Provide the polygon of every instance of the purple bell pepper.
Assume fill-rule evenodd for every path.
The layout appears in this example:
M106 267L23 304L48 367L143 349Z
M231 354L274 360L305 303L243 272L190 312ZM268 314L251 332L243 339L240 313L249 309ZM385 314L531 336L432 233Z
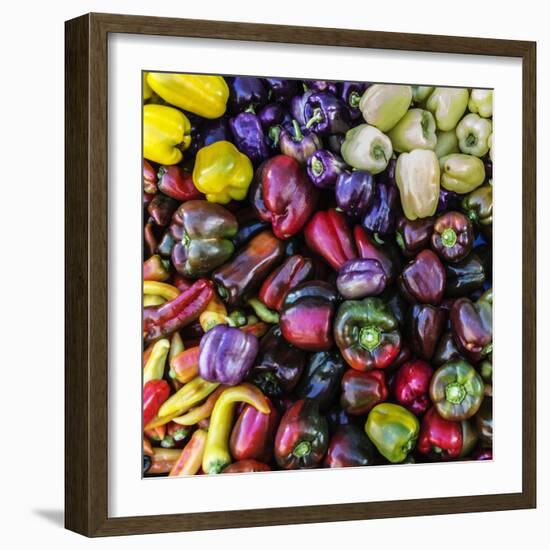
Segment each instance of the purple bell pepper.
M362 114L359 105L360 100L364 92L370 84L362 82L353 82L347 81L339 83L337 96L347 105L351 120L355 120L361 117Z
M270 99L279 102L287 102L294 96L300 92L300 82L297 80L273 78L266 78L265 80L269 86L270 94Z
M269 103L260 109L257 114L261 124L266 132L274 126L281 125L292 120L285 106L279 103Z
M317 92L308 97L304 107L304 116L306 120L306 128L311 128L321 136L338 133L345 133L350 127L350 120L349 113L345 104L337 97L327 92Z
M332 94L336 95L338 90L336 81L334 82L323 80L304 80L304 83L307 87L315 92L328 92Z
M341 147L345 139L345 134L333 134L329 136L324 140L327 149L335 154L340 155L341 151Z
M395 185L383 183L379 183L375 185L373 193L373 198L364 215L362 225L368 230L381 235L387 235L393 232L395 227L397 216L401 213L398 189Z
M303 93L299 95L292 97L290 104L290 112L294 119L298 121L300 125L304 126L307 121L304 114L305 110L305 106L310 96L312 96L314 92L312 90L308 90Z
M254 108L266 104L268 100L268 89L262 79L254 77L249 77L237 76L229 81L230 95L230 104L234 112L239 112L247 109L251 107Z
M199 376L206 380L227 385L236 385L243 381L253 365L259 350L259 343L256 337L239 329L220 324L208 331L201 339L199 357Z
M359 170L355 170L351 172L344 172L338 176L335 190L337 206L348 216L352 218L360 218L364 216L373 200L375 183L373 175L366 171Z
M440 190L439 199L436 211L437 214L449 211L461 211L461 197L457 193L441 188Z
M336 283L339 293L346 299L354 300L381 294L385 289L387 281L387 276L383 266L380 262L374 259L364 259L360 258L350 260L345 263L339 271Z
M392 185L396 185L396 181L395 176L396 166L397 162L396 159L391 159L388 164L385 170L376 176L376 181L380 183L390 184Z
M334 188L339 175L349 168L345 162L340 157L325 149L319 149L310 156L307 161L307 172L310 179L315 186L321 188Z
M267 158L270 154L265 135L259 119L255 114L248 112L244 112L229 120L229 123L237 148L251 160L253 164L257 165Z
M308 130L302 130L297 121L293 120L291 125L286 125L281 131L279 137L279 146L282 153L295 159L303 166L309 157L317 150L321 147L321 142L316 133Z

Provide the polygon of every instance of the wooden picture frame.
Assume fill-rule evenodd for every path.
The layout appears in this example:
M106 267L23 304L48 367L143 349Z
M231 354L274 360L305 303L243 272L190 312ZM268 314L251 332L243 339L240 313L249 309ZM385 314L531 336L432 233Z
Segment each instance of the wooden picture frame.
M65 459L66 480L65 495L65 525L69 529L87 536L100 536L352 520L532 508L536 506L536 46L534 42L322 28L316 28L104 14L88 14L66 22L66 124L65 199L66 270ZM108 322L107 297L107 223L107 38L109 33L120 33L320 45L514 57L521 59L523 75L523 344L523 489L520 493L310 506L295 508L262 509L116 518L107 517L108 420L107 413L107 332Z

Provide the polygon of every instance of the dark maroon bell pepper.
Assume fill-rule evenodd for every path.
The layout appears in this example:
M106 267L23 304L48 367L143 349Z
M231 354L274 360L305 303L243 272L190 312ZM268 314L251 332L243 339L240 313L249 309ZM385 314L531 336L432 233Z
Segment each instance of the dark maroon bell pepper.
M157 191L157 174L152 166L148 161L144 159L143 162L143 190L145 194L150 195L154 195Z
M304 229L304 235L306 243L310 249L321 256L336 270L340 269L345 262L357 256L356 250L346 218L342 213L334 209L330 209L327 211L319 211L315 213Z
M258 293L259 299L270 309L281 312L283 301L288 291L297 285L312 278L313 272L313 264L310 259L304 257L299 255L294 255L289 257L265 279Z
M424 249L414 259L406 265L399 278L399 283L400 289L406 299L412 303L416 302L437 305L441 302L444 292L446 280L445 270L437 255L432 250Z
M310 179L315 186L319 188L334 188L338 178L348 167L346 163L338 156L332 152L326 149L317 149L307 160L307 172Z
M375 448L363 430L359 427L352 424L345 424L337 427L330 440L325 459L323 463L325 467L333 468L361 466L369 466L374 464Z
M447 190L442 187L440 188L439 199L438 204L436 209L436 213L440 214L447 211L454 210L458 210L460 207L461 199L461 195L458 194L452 191Z
M310 128L321 136L338 133L345 133L350 127L350 120L349 113L346 106L339 98L332 94L327 92L316 92L308 97L304 106L304 115L306 122L306 128Z
M327 419L319 412L318 403L314 400L308 399L301 399L289 408L282 417L275 437L274 456L279 467L285 469L315 468L322 462L327 449L329 436Z
M387 282L387 276L383 266L378 260L357 258L348 261L340 268L336 282L337 289L343 297L347 299L357 299L381 294L385 289Z
M299 80L274 78L266 78L265 80L269 86L270 94L270 99L279 102L285 103L291 100L291 98L300 92L300 85Z
M310 281L298 285L289 291L285 298L280 319L280 326L284 338L295 346L308 351L321 351L328 350L333 346L332 323L336 306L339 300L339 295L331 285L323 281Z
M429 408L431 404L429 396L429 385L434 371L427 362L420 360L413 360L405 363L399 368L393 380L393 392L398 403L408 409L416 415L421 415Z
M434 353L440 337L445 328L446 318L446 314L441 308L427 304L414 304L409 311L408 328L409 343L413 352L422 359L430 360Z
M196 199L204 198L204 196L194 185L191 173L184 170L178 165L172 165L168 166L161 166L158 171L158 187L162 193L179 201L186 201Z
M412 258L422 250L428 247L432 236L434 223L435 219L431 217L425 218L419 218L415 220L410 220L404 216L398 219L396 226L396 241L405 257Z
M421 424L420 432L417 444L417 449L420 453L433 459L446 460L464 457L470 453L475 446L477 439L477 432L469 421L451 421L443 419L436 411L434 406L427 411L423 418Z
M146 208L149 214L154 221L156 225L163 227L169 225L173 214L175 212L179 205L178 201L164 194L159 192L153 198Z
M270 152L266 140L265 134L259 119L254 113L244 112L229 120L229 124L234 140L233 140L238 149L250 159L253 164L257 165L270 156Z
M375 183L373 175L366 171L354 170L351 172L345 172L341 173L336 182L335 193L337 206L341 210L349 217L353 219L358 219L364 216L374 197L374 189Z
M364 215L362 221L362 225L368 230L385 237L394 231L397 216L401 213L401 208L398 190L395 185L383 183L377 183L373 190L373 198Z
M309 98L315 92L312 90L308 90L303 93L295 96L291 99L290 106L290 111L294 119L298 121L301 126L305 126L307 121L304 114L305 110L305 105Z
M273 398L291 393L299 381L306 364L307 354L302 350L288 343L283 337L279 326L275 325L264 335L260 342L260 349L254 365L248 376L248 380L257 386L267 395Z
M305 165L309 157L321 147L321 142L316 133L306 129L301 129L299 124L296 120L292 120L292 122L282 126L279 136L279 146L281 153L297 160L301 165Z
M243 381L254 362L259 349L259 343L256 337L237 328L219 324L210 330L201 338L199 360L199 375L206 380L227 385L236 385Z
M309 180L305 172L295 159L285 155L278 155L267 160L258 170L252 193L253 204L260 218L271 222L274 234L279 238L286 239L299 232L312 214L316 206L318 192Z
M342 378L341 387L342 391L340 399L340 405L348 414L355 415L362 415L366 414L376 405L386 400L388 396L388 390L385 379L385 375L383 371L376 369L364 372L358 371L352 368L347 371Z
M431 239L432 246L442 259L448 262L456 262L461 260L469 254L472 248L474 240L474 233L472 224L468 217L461 212L447 212L436 219L435 222Z
M452 331L448 330L441 336L431 361L434 366L440 366L453 359L462 358L461 353L456 344L453 337Z
M277 410L270 400L266 397L268 403L271 411L269 414L260 413L253 405L246 404L237 419L230 435L229 446L232 457L238 461L242 460L253 459L267 463L271 462L275 432L278 425L280 416Z
M395 276L395 263L392 258L387 253L390 247L386 246L383 248L367 233L363 227L356 225L353 230L355 246L356 245L359 257L378 261L383 268L387 278L387 284L389 285L393 280Z
M265 105L268 100L268 89L265 83L262 79L255 77L238 76L228 80L230 92L229 102L234 112L244 111L249 108L255 109L259 106Z

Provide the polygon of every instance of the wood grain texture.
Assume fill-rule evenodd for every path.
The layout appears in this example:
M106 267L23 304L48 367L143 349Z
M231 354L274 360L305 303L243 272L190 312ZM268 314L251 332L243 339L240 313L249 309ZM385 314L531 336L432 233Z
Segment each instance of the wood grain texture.
M66 22L66 219L66 324L65 461L66 475L65 498L67 528L87 536L102 536L382 518L529 508L536 506L536 98L536 46L533 42L364 31L146 17L106 14L89 14ZM123 33L371 48L517 57L523 61L523 358L523 488L522 493L370 503L363 503L139 517L109 518L107 510L108 454L107 382L108 318L107 300L108 278L107 109L107 33Z

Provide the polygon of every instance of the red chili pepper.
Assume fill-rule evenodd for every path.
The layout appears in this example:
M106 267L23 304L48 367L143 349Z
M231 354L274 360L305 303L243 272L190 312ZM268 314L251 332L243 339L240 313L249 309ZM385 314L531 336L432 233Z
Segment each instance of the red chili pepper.
M311 278L313 271L313 264L310 260L299 255L295 255L286 259L284 263L269 275L260 288L259 295L260 300L269 308L280 312L282 308L282 304L287 292L298 284Z
M344 263L349 260L357 257L355 245L349 228L344 215L334 209L328 209L330 210L317 212L311 219L306 226L304 230L304 234L306 242L310 249L324 258L334 269L339 270Z
M168 399L170 392L169 384L164 380L151 380L144 385L143 392L143 422L145 426L153 419L162 404Z
M186 349L174 357L170 364L170 376L178 380L179 382L184 383L188 382L198 375L199 367L199 354L200 350L199 345L188 349Z
M143 314L145 339L147 342L169 334L189 324L193 321L197 319L213 296L213 283L206 279L199 279L188 289L184 291L174 299L167 302L159 306L153 306L145 308Z
M204 198L204 195L195 187L191 173L187 172L179 165L173 165L169 166L161 166L158 172L158 187L161 192L170 197L179 201L185 201Z

